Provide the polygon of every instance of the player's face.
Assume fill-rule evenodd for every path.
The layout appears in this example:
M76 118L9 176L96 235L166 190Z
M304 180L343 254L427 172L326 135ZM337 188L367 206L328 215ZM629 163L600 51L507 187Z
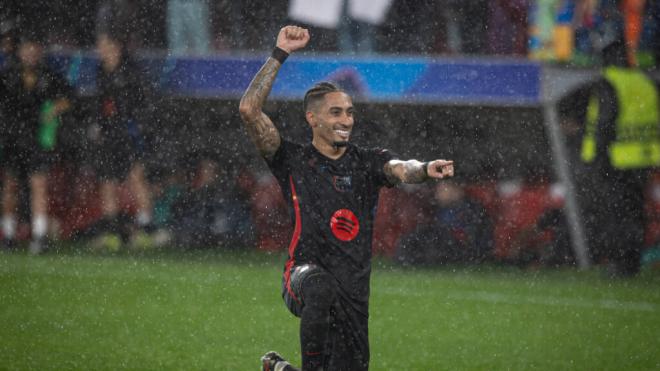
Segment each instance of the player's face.
M350 96L343 92L333 92L325 95L324 99L314 111L312 117L312 124L315 137L322 140L328 144L339 146L345 145L349 140L354 123L354 116L353 118L354 108Z

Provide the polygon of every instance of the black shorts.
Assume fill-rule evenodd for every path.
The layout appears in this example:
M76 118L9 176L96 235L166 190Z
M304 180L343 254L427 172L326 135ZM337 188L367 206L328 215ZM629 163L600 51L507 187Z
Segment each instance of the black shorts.
M324 362L323 370L350 371L365 371L369 368L368 316L357 310L353 304L338 291L337 299L331 310L331 322L329 338L329 343L330 354ZM323 269L313 264L306 264L291 267L290 283L288 287L284 277L282 284L282 296L287 307L295 316L300 317L305 304L302 294L306 279L316 274L326 273ZM334 284L338 285L335 279Z
M92 157L93 166L99 179L106 181L111 180L116 180L121 181L126 179L136 159L135 151L128 137L123 140L104 140L99 144L93 148Z
M4 170L16 176L29 175L40 172L47 172L56 160L56 152L45 151L41 149L35 143L35 147L27 147L14 144L10 140L6 140L2 145L0 149L0 170Z

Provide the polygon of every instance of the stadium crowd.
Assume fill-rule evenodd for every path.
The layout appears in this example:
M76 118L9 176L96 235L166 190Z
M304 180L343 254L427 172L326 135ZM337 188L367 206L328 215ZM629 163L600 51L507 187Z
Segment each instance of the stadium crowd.
M521 57L579 65L597 65L601 49L616 35L623 35L629 63L652 68L660 59L660 0L438 0L230 1L179 0L157 1L105 0L92 1L40 1L7 1L0 12L0 31L2 35L1 135L3 185L2 246L15 246L18 241L31 240L30 249L37 254L47 246L46 234L53 238L91 238L96 247L115 250L122 246L147 247L155 244L253 246L272 251L286 245L291 225L274 179L245 160L208 143L209 131L183 132L161 130L155 123L173 112L162 109L167 100L145 82L132 67L133 54L154 51L180 56L259 52L272 48L273 40L265 39L287 22L307 26L315 36L308 49L314 52L357 54L467 55L490 58ZM561 211L562 191L546 179L497 180L487 174L476 182L459 181L436 189L428 185L385 190L381 196L373 248L408 265L416 261L471 262L495 259L527 263L570 264L573 260ZM45 52L96 50L102 59L97 74L98 88L94 97L76 97L65 78L48 69L44 61ZM197 140L174 158L165 158L158 149L180 140L184 134ZM417 244L432 240L437 224L451 239L441 253ZM58 119L79 122L80 131L47 132L47 128L56 128ZM435 194L435 205L423 205L419 194ZM181 113L167 119L179 122L192 120ZM647 243L655 243L654 231L647 232ZM116 48L105 62L103 52L109 48Z
M29 27L38 27L48 31L44 41L50 47L86 49L94 46L97 34L113 29L126 42L128 49L168 50L174 54L203 54L223 52L270 50L272 42L266 35L270 35L285 24L294 23L306 26L315 36L311 50L345 53L423 54L519 56L584 64L593 63L602 44L616 32L623 32L632 57L647 65L657 59L660 48L660 6L656 0L347 0L312 1L298 0L250 1L169 0L165 1L105 0L88 1L68 0L54 2L41 0L27 2L7 0L1 11L3 33L9 32L17 22Z

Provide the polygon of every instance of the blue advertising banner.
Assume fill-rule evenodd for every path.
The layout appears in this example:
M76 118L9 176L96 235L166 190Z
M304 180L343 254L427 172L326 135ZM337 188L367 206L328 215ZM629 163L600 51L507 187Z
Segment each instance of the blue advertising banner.
M390 58L386 57L356 58L314 57L292 56L282 67L271 93L271 99L300 100L307 89L317 82L327 80L336 81L357 100L367 100L372 102L507 105L537 105L541 99L541 64L529 61L411 58ZM263 63L266 57L244 57L178 58L142 57L140 63L157 88L170 95L217 98L239 98ZM98 62L93 55L71 54L67 55L51 55L49 62L66 75L82 94L91 94L94 89L95 70Z

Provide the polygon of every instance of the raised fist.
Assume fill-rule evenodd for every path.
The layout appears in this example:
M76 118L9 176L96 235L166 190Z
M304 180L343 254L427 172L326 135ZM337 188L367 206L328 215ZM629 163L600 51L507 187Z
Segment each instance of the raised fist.
M454 174L454 170L453 161L449 160L435 160L427 163L427 173L430 178L443 179L441 178L452 177Z
M306 46L310 38L309 32L307 29L296 26L284 26L280 31L277 38L276 46L282 49L288 53L291 53Z

